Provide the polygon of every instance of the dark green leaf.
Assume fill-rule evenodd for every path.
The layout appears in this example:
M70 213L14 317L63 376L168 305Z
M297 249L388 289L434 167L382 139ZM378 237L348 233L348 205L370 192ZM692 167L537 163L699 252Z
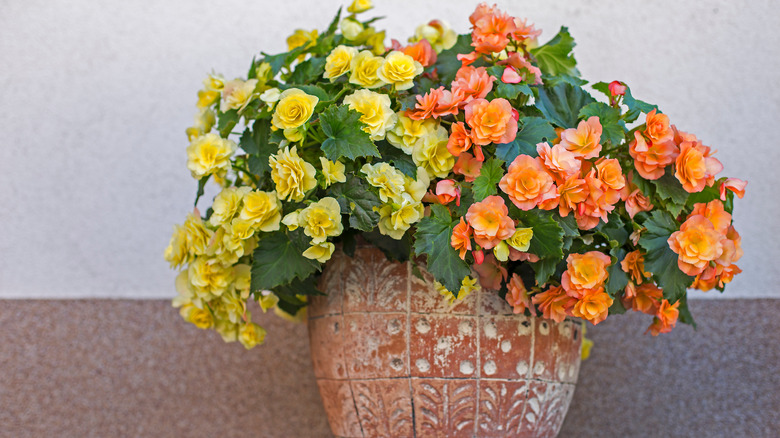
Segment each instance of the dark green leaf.
M457 72L462 67L462 62L456 58L458 54L466 54L473 51L471 34L459 35L455 44L452 48L445 50L438 54L436 63L432 66L437 72L442 83L448 84L454 80Z
M362 130L364 126L360 121L361 114L345 105L339 106L331 105L319 116L323 131L328 137L321 147L327 158L331 161L335 161L343 157L353 160L359 157L380 156L378 149L371 140L368 133Z
M287 78L287 83L292 84L307 84L316 81L323 73L326 59L321 57L314 57L301 63L296 66L294 72Z
M210 174L201 178L198 182L198 187L195 200L194 202L194 206L196 207L200 197L204 195L205 185L211 176Z
M609 253L612 257L612 263L607 269L609 276L606 285L606 291L609 295L617 300L617 296L622 295L618 292L622 292L628 284L629 279L625 271L623 271L620 264L625 257L626 251L621 248L615 248Z
M689 194L682 186L681 184L674 176L671 168L668 167L664 175L658 179L652 181L656 188L656 192L662 200L667 200L678 205L684 205L687 201Z
M548 257L531 264L531 266L535 274L535 278L536 284L540 287L547 283L550 277L555 273L557 265L560 263L561 259L553 257Z
M511 100L515 100L519 94L528 95L532 95L533 93L530 87L526 84L522 83L512 84L503 82L501 78L506 67L504 66L495 66L488 68L488 73L497 78L497 79L494 83L494 91L495 97Z
M561 83L553 87L538 87L539 97L535 104L542 112L549 121L562 128L573 128L577 126L579 117L580 110L585 106L595 101L591 96L580 87L566 83Z
M565 75L543 75L543 83L546 85L551 87L559 84L560 83L568 83L572 85L579 86L585 85L589 82L581 78L575 76Z
M431 208L431 216L422 219L417 225L414 247L416 255L426 255L428 270L447 290L457 294L461 287L462 280L470 274L470 267L465 261L461 260L457 252L450 244L453 229L457 222L453 221L447 208L435 203Z
M646 114L657 108L657 105L653 105L643 101L636 99L632 96L630 88L626 86L625 94L623 97L623 102L629 109L624 118L627 122L631 123L637 119L640 113L644 113Z
M615 145L621 144L625 138L625 122L620 119L621 114L619 109L610 106L604 103L598 102L594 102L583 107L579 112L579 116L584 119L594 116L598 117L602 127L602 135L600 140L603 145L608 141Z
M223 138L227 138L239 120L238 110L233 109L223 113L219 113L218 118L218 130L220 134Z
M564 231L555 219L552 212L535 209L527 211L518 210L513 208L512 217L520 221L519 227L531 227L533 230L533 236L531 240L528 252L532 253L542 258L552 257L559 260L563 258L562 246L562 242Z
M267 119L259 119L254 123L250 136L248 128L241 137L240 147L249 154L248 165L248 170L259 177L262 177L266 172L270 172L269 157L278 151L278 144L273 144L269 142L270 126L270 121Z
M574 40L569 33L567 27L561 27L560 31L552 40L541 46L531 49L531 52L537 60L539 66L542 71L551 75L559 75L563 74L573 76L577 76L576 61L573 56L572 51L575 45Z
M544 118L536 117L528 117L520 119L520 129L514 141L510 143L497 145L496 150L496 156L507 163L511 163L520 154L528 155L532 157L538 156L536 145L542 142L554 139L556 135L554 128Z
M502 160L495 158L491 158L483 163L480 175L474 180L472 189L475 202L476 201L481 201L488 197L497 193L497 186L504 173Z
M271 289L287 284L297 278L302 280L309 276L319 269L320 263L315 260L311 260L301 255L308 247L306 239L301 230L288 233L282 230L266 235L258 241L258 246L254 252L251 273L251 287L252 291Z
M456 217L464 216L467 212L469 207L475 202L474 195L471 186L467 183L461 185L461 197L460 206L455 206L451 205L453 208L453 212Z
M379 219L379 215L374 209L374 207L380 207L381 203L377 195L370 191L363 179L352 176L344 183L335 184L331 188L331 193L339 202L342 212L350 214L349 223L351 227L364 231L371 231L378 223Z
M622 247L627 242L630 232L626 229L625 224L620 216L616 214L609 214L607 223L601 223L597 226L596 231L608 240L611 248L615 248Z
M693 277L689 276L681 271L678 266L678 255L671 250L667 241L671 234L679 229L678 225L672 216L667 212L656 210L647 221L643 224L647 230L642 234L639 243L642 248L647 252L645 259L645 268L652 273L656 284L663 289L664 297L673 303L685 295L687 287L692 283Z
M714 184L716 185L706 187L700 192L689 194L686 203L687 206L692 207L697 203L707 203L711 201L719 198L719 192L718 188L719 184Z
M362 234L363 238L382 251L389 260L403 262L409 260L411 252L411 244L410 233L404 234L403 238L399 240L394 239L388 236L382 234L376 229L370 232Z
M609 308L608 311L610 315L617 314L623 314L627 311L619 297L623 294L618 294L618 296L614 298L613 303Z
M401 149L391 145L386 141L384 140L377 143L378 149L381 155L381 160L391 164L405 175L415 179L417 178L417 166L414 162L411 156L407 154Z
M298 300L297 295L313 296L324 295L324 293L317 289L315 277L313 275L302 280L295 278L289 284L281 285L275 288L274 289L274 293L282 299L289 300L291 298Z
M680 305L678 309L679 311L679 322L690 325L696 330L697 326L691 313L688 304L687 300L687 296L683 296L680 300Z

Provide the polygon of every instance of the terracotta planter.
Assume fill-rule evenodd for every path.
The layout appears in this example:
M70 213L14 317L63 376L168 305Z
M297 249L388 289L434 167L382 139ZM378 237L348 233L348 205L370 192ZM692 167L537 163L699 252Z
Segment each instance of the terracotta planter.
M337 253L327 266L320 285L328 296L314 298L309 309L309 333L315 374L333 434L340 437L554 437L558 433L573 394L580 364L581 325L574 321L565 321L561 324L512 314L510 307L493 292L475 292L461 302L452 305L435 291L431 276L424 281L413 275L409 264L391 263L376 248L359 248L354 259Z

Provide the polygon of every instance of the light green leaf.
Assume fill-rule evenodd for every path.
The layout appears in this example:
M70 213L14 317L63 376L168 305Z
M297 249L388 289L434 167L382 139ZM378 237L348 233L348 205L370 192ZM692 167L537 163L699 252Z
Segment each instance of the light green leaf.
M600 102L594 102L583 107L579 112L579 116L584 119L594 116L598 117L602 127L602 135L600 140L602 144L610 142L614 145L620 145L625 139L625 122L620 119L621 113L619 109Z
M484 200L486 197L497 194L497 186L504 173L502 160L496 158L492 158L484 162L479 176L474 180L472 190L474 196L474 200L478 202Z
M562 27L557 35L551 40L545 44L531 50L531 54L535 57L541 70L546 73L552 75L563 75L578 76L579 73L576 68L576 61L572 53L575 43L569 32L567 27Z
M222 112L218 113L218 121L217 130L219 131L219 135L226 139L239 120L238 110L233 109L223 113Z

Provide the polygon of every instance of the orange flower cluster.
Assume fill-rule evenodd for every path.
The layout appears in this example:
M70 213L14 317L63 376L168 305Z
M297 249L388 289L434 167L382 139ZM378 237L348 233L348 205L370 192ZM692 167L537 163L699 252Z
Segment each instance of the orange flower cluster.
M700 203L695 205L693 210L679 230L671 235L668 241L671 249L678 254L678 267L687 274L696 277L693 284L695 288L706 291L716 287L722 287L733 279L741 270L735 263L742 257L741 238L739 234L731 224L731 214L725 211L722 202L716 199L706 204Z
M558 209L561 216L566 217L573 211L579 227L583 230L588 230L597 226L600 220L608 221L607 216L614 208L626 186L626 180L617 159L600 158L593 164L585 159L597 157L600 150L601 125L597 117L592 117L586 121L581 122L577 128L561 131L561 142L551 147L546 143L537 144L538 158L521 154L511 163L506 174L500 181L499 186L519 209L526 211L537 207L546 210Z
M663 297L663 290L651 281L646 281L651 278L651 273L644 270L644 257L639 249L627 254L621 263L621 269L629 275L629 281L621 301L625 308L655 316L652 324L648 329L654 336L671 331L677 322L679 302L672 305Z
M498 9L496 5L490 6L481 2L469 18L472 25L472 45L475 49L475 54L489 54L503 51L512 40L516 46L528 45L535 42L541 31L535 29L533 25L528 25L525 19L520 19L513 17Z

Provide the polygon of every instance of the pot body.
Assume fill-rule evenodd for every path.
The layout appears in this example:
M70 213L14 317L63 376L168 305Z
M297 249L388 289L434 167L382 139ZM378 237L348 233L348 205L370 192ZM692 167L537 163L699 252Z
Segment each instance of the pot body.
M453 304L437 292L430 275L424 271L421 279L414 275L410 263L391 263L374 247L360 247L353 259L337 251L326 267L319 287L328 295L314 298L309 308L309 334L314 371L332 431L337 437L553 437L557 435L572 397L580 365L581 327L580 322L567 320L559 324L544 319L512 314L512 308L494 292L478 290Z

